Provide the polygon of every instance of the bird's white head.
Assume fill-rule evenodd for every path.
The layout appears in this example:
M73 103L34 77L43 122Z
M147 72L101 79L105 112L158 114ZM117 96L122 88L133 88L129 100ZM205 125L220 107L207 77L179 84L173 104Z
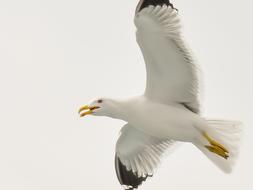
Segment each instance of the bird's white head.
M114 118L120 118L120 114L121 116L122 114L119 108L121 105L119 101L114 100L107 98L98 98L90 103L89 105L86 105L80 108L79 111L80 117L83 117L87 115L104 116L106 116Z

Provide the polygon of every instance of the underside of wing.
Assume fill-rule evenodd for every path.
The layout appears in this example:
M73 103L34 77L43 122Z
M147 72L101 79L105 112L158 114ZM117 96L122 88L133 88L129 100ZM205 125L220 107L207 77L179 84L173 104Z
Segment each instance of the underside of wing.
M199 69L196 65L191 52L187 46L181 34L180 28L181 28L177 10L173 6L168 0L164 0L158 5L148 4L145 0L138 5L137 12L135 18L135 24L137 28L136 36L146 64L147 76L146 88L145 95L151 99L158 102L167 104L176 103L180 103L195 113L199 113L199 93L200 89L199 78Z
M174 143L172 140L166 139L159 139L142 132L128 124L122 128L120 136L117 142L116 148L115 163L115 167L118 179L122 186L127 190L131 189L135 189L145 181L148 177L152 177L156 168L157 168L161 161L161 158Z

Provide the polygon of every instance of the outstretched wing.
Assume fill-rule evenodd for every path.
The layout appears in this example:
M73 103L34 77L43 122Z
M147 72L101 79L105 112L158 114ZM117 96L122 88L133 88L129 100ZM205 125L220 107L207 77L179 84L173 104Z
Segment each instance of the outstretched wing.
M149 177L153 176L155 170L159 164L163 155L174 143L174 141L167 139L159 139L144 133L133 127L128 124L122 128L120 136L117 142L116 148L115 163L115 167L118 179L121 184L124 188L128 190L136 188L144 181Z
M156 101L164 104L179 103L183 105L195 113L199 113L200 109L199 102L199 70L196 66L191 52L184 42L180 29L180 21L177 10L172 5L169 0L160 0L156 1L152 0L142 0L137 7L135 18L135 24L137 28L136 36L146 64L147 78L145 95L154 101Z

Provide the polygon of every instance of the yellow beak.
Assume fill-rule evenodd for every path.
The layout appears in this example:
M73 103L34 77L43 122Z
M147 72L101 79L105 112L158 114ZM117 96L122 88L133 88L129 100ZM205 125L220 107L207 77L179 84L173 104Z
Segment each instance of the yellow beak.
M97 106L90 106L86 105L82 107L81 107L78 112L80 115L80 117L85 117L83 116L89 115L93 113L93 110L100 108ZM84 111L86 112L83 112Z

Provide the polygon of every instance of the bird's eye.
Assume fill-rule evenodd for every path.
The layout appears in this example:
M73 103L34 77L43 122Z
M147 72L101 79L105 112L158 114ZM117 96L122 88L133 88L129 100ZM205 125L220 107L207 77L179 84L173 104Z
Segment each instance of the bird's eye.
M101 103L104 101L101 99L100 99L96 102Z

